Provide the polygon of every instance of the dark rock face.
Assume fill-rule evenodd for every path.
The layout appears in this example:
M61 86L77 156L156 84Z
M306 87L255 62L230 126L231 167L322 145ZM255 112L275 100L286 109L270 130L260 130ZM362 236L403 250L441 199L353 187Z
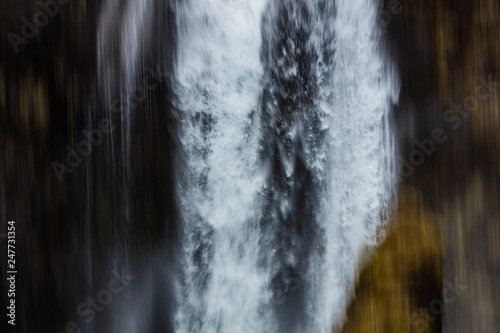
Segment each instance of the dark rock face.
M425 160L421 165L412 165L413 170L409 176L405 166L400 173L404 182L399 198L405 198L408 184L423 196L424 205L410 204L422 214L430 210L442 218L431 223L444 230L443 237L436 239L429 235L416 248L418 256L433 262L429 254L436 243L445 250L440 273L429 274L429 270L423 270L415 276L402 278L399 274L407 274L403 268L397 273L370 275L377 266L388 267L390 258L368 265L360 280L354 300L349 311L353 318L377 304L376 321L368 315L361 319L365 325L375 324L368 329L359 330L354 320L346 323L345 332L375 332L390 331L394 328L416 333L424 326L412 325L411 315L420 308L430 308L428 298L440 299L446 281L468 286L455 301L445 304L445 311L432 321L425 319L426 329L436 332L492 332L500 330L500 323L495 312L487 310L498 299L499 286L498 281L500 262L497 255L500 237L497 221L500 215L498 206L499 190L499 170L497 160L499 145L499 105L500 97L493 81L500 81L498 28L500 7L496 1L445 1L435 2L420 0L403 3L404 8L401 14L393 17L386 34L388 53L397 61L402 82L399 105L394 110L400 157L410 162L411 154L417 150L424 152L418 143L433 136L432 132L438 128L446 139L435 147L431 153L423 155ZM401 256L402 263L409 258L404 247L399 247L392 241L403 237L397 230L411 221L411 217L399 217L395 219L396 231L388 239L388 244L380 250L379 256ZM379 283L381 279L395 279L394 285L405 291L389 299L382 294L374 295L371 283ZM428 289L437 281L441 287ZM420 221L422 229L428 222Z
M141 321L135 323L137 330L171 332L173 328L173 277L176 269L175 256L179 234L175 186L180 158L176 146L177 117L171 103L172 96L168 76L154 89L148 90L145 100L138 103L128 120L131 125L126 134L131 143L129 156L124 159L119 147L124 137L122 114L111 114L111 107L103 97L109 92L111 100L120 99L120 91L106 91L97 83L98 61L98 23L104 1L72 1L60 7L27 43L18 44L18 53L7 36L10 31L23 38L23 16L29 20L42 9L29 0L5 3L2 10L2 42L0 46L1 163L0 176L2 188L1 207L2 228L8 220L15 220L17 227L17 265L23 273L18 275L17 312L16 328L21 332L63 331L69 321L75 321L82 331L108 331L123 324L127 312L141 311L140 307L149 309ZM163 72L171 72L175 53L175 18L168 2L154 1L155 16L149 26L150 32L139 57L138 75L134 79L134 85L143 87L145 70L160 65ZM77 314L78 305L104 288L113 276L111 270L121 271L123 266L137 278L122 293L115 295L122 302L112 302L101 311L114 315L98 315L87 323L88 316ZM95 134L89 156L74 159L74 168L66 162L67 146L77 153L88 148L79 143L87 140L82 131L98 129L102 119L108 119L113 129L110 133ZM59 178L53 168L54 161L65 166ZM120 63L119 54L112 54L107 61ZM2 320L3 332L11 325ZM105 46L110 49L119 48L116 43ZM7 304L7 296L3 294L2 307ZM127 298L137 299L138 303L126 302ZM6 255L2 250L2 262L6 262ZM6 287L4 274L1 287ZM116 23L122 22L119 16Z

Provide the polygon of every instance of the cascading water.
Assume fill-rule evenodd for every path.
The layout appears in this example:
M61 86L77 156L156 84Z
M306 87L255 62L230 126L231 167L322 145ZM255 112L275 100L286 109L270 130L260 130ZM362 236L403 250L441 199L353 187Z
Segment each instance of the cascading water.
M186 158L177 193L182 215L182 273L178 281L178 307L176 322L178 332L329 332L333 325L341 323L353 287L362 250L374 246L393 190L393 168L394 152L388 118L391 103L397 100L398 84L390 63L381 53L376 0L289 0L277 1L255 0L178 1L174 6L177 23L177 58L173 74L174 104L181 120L179 149ZM125 91L135 74L127 71L137 61L138 29L134 35L122 34L122 53L133 52L130 56L119 57L125 72ZM138 1L138 11L142 23L147 12L153 10L152 1ZM102 46L102 71L111 76L113 67L106 57L106 48ZM111 16L114 2L103 10Z
M262 67L259 60L260 36L259 24L264 1L241 2L238 7L221 1L184 2L177 10L180 35L177 68L175 75L178 81L179 108L184 120L181 140L188 158L188 175L181 195L184 214L185 244L186 251L179 321L179 332L242 332L251 330L264 332L269 330L264 319L253 327L244 329L249 316L256 316L259 307L268 296L266 292L267 276L257 268L259 249L259 192L262 188L264 179L260 166L258 153L259 137L258 101L261 90Z
M334 36L332 65L323 72L327 74L321 89L322 93L321 103L327 111L329 120L328 130L329 160L328 192L325 197L325 218L322 222L327 235L324 276L319 277L322 281L322 292L317 294L319 318L323 326L333 322L342 324L343 314L350 298L362 250L373 248L384 233L384 218L395 183L393 162L395 155L388 114L392 104L398 102L399 84L391 64L380 54L381 28L378 24L378 2L363 0L337 0L334 23Z

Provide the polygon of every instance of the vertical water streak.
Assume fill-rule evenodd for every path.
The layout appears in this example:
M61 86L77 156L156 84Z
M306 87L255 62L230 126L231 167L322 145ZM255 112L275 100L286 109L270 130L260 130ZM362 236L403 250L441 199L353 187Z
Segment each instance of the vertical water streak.
M392 133L389 127L389 114L392 103L396 101L399 91L399 84L389 59L385 58L382 52L382 31L377 22L379 2L370 0L337 0L334 25L335 37L332 45L335 51L333 57L333 68L325 70L332 75L322 85L322 105L330 115L329 135L330 149L330 193L325 198L326 215L325 228L328 236L328 244L325 259L325 272L323 290L317 294L318 306L318 318L326 328L333 322L341 323L344 311L352 294L360 257L366 249L373 249L384 230L384 217L395 186L394 167L395 154Z
M103 142L96 150L95 156L103 159L98 165L106 167L101 171L103 175L111 174L109 178L101 179L105 187L103 196L113 205L112 212L113 239L111 244L106 244L111 250L108 258L94 258L93 260L100 263L106 277L112 269L119 272L123 269L137 276L137 269L141 264L134 261L132 245L141 240L134 240L135 235L130 232L137 220L132 221L133 207L140 206L132 202L134 176L131 165L133 161L132 142L133 121L139 108L132 99L144 73L143 57L148 51L148 36L152 30L155 0L104 0L98 24L97 39L97 85L99 100L98 105L102 106L103 112L95 116L93 128L103 119L108 119L114 128L113 132L104 138ZM122 302L113 304L113 318L98 318L86 327L89 331L104 329L109 332L131 332L143 331L148 324L150 312L154 311L150 287L139 289L139 280L152 280L148 271L144 271L135 282L135 289L127 288L119 295ZM97 280L101 276L97 273Z
M322 202L328 190L328 169L329 164L327 138L329 123L328 113L321 107L321 63L326 61L328 70L332 65L330 50L324 47L334 40L329 18L335 17L333 4L319 1L281 1L269 3L263 16L262 27L263 44L261 50L261 60L265 69L260 112L263 136L261 144L261 166L267 176L263 194L262 217L260 221L261 231L261 264L269 274L271 282L269 286L273 296L269 305L276 319L278 332L318 332L320 327L314 318L315 311L313 302L321 291L317 289L315 278L325 278L318 272L322 269L327 241L323 223L325 217Z
M111 167L116 169L112 182L115 187L120 189L116 194L124 204L124 217L128 222L130 218L129 205L129 199L131 195L129 191L131 152L131 123L135 109L130 106L134 104L131 99L135 93L135 89L143 70L141 62L141 52L144 52L146 36L151 30L152 20L154 14L153 5L153 0L140 0L128 1L106 0L103 4L98 27L97 50L97 87L105 110L100 119L107 118L113 123L116 135L112 135L110 140L104 141L109 146L110 152L108 156ZM120 103L120 108L116 108L118 99Z
M262 186L263 181L258 161L258 139L256 109L258 102L262 69L259 59L259 50L261 44L259 26L264 1L239 1L235 3L226 0L186 1L177 7L177 19L179 23L179 48L176 75L177 83L178 107L183 114L182 135L181 142L188 157L187 166L187 177L181 190L185 235L185 262L180 295L182 305L178 317L179 332L268 332L263 320L256 322L252 318L257 318L259 306L266 297L266 277L257 269L258 245L258 193Z

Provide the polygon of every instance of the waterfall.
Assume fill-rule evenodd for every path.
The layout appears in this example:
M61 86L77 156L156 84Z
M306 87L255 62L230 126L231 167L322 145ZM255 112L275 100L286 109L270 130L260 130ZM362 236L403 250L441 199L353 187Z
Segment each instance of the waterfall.
M259 154L259 134L258 103L261 90L262 67L259 60L259 51L261 42L259 26L264 5L263 0L234 3L227 1L184 2L177 9L179 29L179 41L178 62L175 75L178 81L179 108L183 118L182 135L181 141L188 157L188 170L181 196L184 215L185 243L185 267L182 281L179 320L179 332L222 332L269 331L264 319L255 327L246 327L248 316L257 317L259 307L268 296L266 291L267 279L266 273L258 269L257 261L259 252L259 194L264 182L264 175L260 169Z
M320 276L323 290L317 298L321 323L340 323L354 286L361 250L372 249L384 236L384 217L395 185L394 176L394 166L395 152L388 114L392 104L396 102L399 91L399 83L392 67L380 52L382 32L377 23L379 3L367 0L337 0L334 27L335 40L333 46L332 68L323 72L330 74L322 88L322 103L329 117L328 143L329 147L329 182L325 203L325 218L322 222L328 238L326 247L324 276Z
M329 332L333 326L341 324L352 293L361 256L374 248L383 235L385 216L395 187L393 169L395 154L389 120L389 111L398 98L399 84L393 67L381 50L382 30L377 24L377 0L252 0L185 0L171 4L176 17L176 59L173 69L173 104L180 120L180 150L185 158L176 193L181 212L182 243L181 273L177 280L178 307L175 319L178 332ZM117 1L109 0L103 8L101 28L112 32L100 35L100 79L110 96L114 82L121 79L120 90L127 92L132 86L143 36L147 31L154 1L141 0L122 7ZM119 56L105 47L110 39L120 40ZM111 26L113 16L123 17L123 25ZM117 66L111 59L120 59ZM125 147L129 139L123 137Z

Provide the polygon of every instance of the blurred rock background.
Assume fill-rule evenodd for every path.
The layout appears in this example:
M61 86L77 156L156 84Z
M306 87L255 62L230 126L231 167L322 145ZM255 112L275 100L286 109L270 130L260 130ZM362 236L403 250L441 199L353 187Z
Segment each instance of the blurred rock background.
M432 130L438 128L443 130L448 139L437 145L434 153L425 156L425 161L408 176L403 178L397 198L399 204L393 222L393 230L376 253L375 260L363 268L342 332L500 332L499 302L500 294L500 189L498 159L500 155L500 84L493 87L490 96L486 98L486 90L476 90L480 83L479 77L500 83L500 2L493 0L463 1L447 0L436 1L422 0L406 0L401 14L393 16L387 31L388 50L398 64L402 81L400 101L394 112L400 155L409 162L412 151L420 148L414 143L432 137ZM445 281L467 287L459 293L455 300L445 304L442 315L433 315L440 312L438 300L443 300L443 291L450 289ZM467 104L471 111L453 105ZM404 167L400 174L410 174ZM474 109L474 99L479 102Z
M163 81L157 89L148 92L147 103L142 103L134 110L131 133L134 162L129 166L122 163L121 150L112 148L119 146L122 139L120 115L112 117L115 127L111 135L105 134L104 141L70 173L65 173L60 183L51 165L54 161L64 163L68 145L73 150L84 137L81 131L98 128L99 121L110 116L111 106L103 100L96 81L97 65L97 35L101 0L73 0L59 6L58 12L25 44L19 44L19 53L15 52L7 36L11 31L22 37L23 16L33 23L32 17L41 10L36 1L21 0L4 2L0 11L0 93L1 121L0 138L1 230L7 230L7 221L16 220L16 264L20 273L17 277L17 309L16 332L63 332L68 321L76 321L82 331L106 331L108 327L129 326L145 332L171 332L173 323L172 276L165 274L165 264L175 273L174 255L179 237L176 220L178 216L173 187L176 177L173 166L178 160L174 147L177 139L175 121L172 117L168 80ZM83 322L76 312L80 303L107 287L113 269L121 272L123 267L137 278L132 282L135 286L114 297L135 299L135 308L119 309L121 302L113 302L106 307L107 313L122 313L121 316L97 316L89 323ZM174 40L164 31L174 31L173 27L153 26L150 35L157 44L140 55L145 66L156 67L159 58L170 60L175 50ZM161 22L167 26L172 23L168 2L155 1L156 14L162 16ZM6 272L7 251L1 250L1 288L7 290ZM8 300L6 292L2 292L0 315L3 319ZM108 49L118 48L120 41L117 35L112 36ZM0 331L5 332L13 328L2 319ZM120 23L124 13L117 11L116 24ZM110 59L118 64L120 59ZM135 82L140 87L145 82Z

